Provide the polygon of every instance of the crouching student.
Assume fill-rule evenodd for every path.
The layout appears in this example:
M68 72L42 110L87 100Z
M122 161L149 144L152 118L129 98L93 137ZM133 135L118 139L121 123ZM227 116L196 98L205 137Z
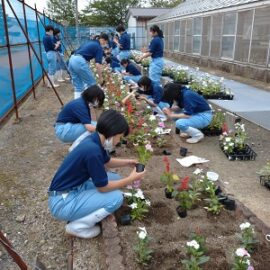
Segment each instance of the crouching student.
M138 82L142 77L140 70L132 63L127 59L123 59L122 61L121 59L121 64L125 69L125 71L123 79L128 82L128 81L132 80L134 82L138 83Z
M97 123L96 132L86 138L66 157L56 173L49 188L49 208L52 215L57 219L70 222L66 226L66 232L71 235L83 238L91 238L97 236L100 232L100 227L96 224L115 211L122 205L123 199L122 193L119 189L131 184L135 181L143 178L145 172L137 173L135 168L136 160L130 159L125 159L109 158L107 151L120 142L121 137L128 135L129 127L125 119L120 113L113 110L109 110L102 113ZM129 176L122 178L117 173L108 172L107 168L128 167L133 168Z
M110 65L111 69L115 72L121 72L122 69L119 61L116 57L108 55L107 56L105 59L105 62Z
M204 138L204 134L199 130L209 125L212 119L212 112L210 107L206 100L202 96L195 92L179 84L170 83L165 86L163 99L171 104L176 101L179 110L183 110L179 113L175 112L171 109L167 108L164 111L168 117L173 118L176 122L176 127L181 131L180 136L184 138L185 137L191 137L185 141L188 143L197 143Z
M102 107L105 97L104 93L102 89L96 85L94 85L85 90L82 94L80 98L73 100L65 105L59 114L56 121L55 128L55 134L59 140L65 143L71 143L73 142L84 133L87 131L90 132L94 132L96 129L96 122L92 121L91 114L91 107Z
M156 108L157 112L161 114L162 114L162 110L169 107L169 104L163 101L163 88L158 84L152 82L147 76L143 76L138 82L138 86L143 88L142 89L142 90L138 92L141 94L138 98L139 100L143 100L151 106L155 108Z

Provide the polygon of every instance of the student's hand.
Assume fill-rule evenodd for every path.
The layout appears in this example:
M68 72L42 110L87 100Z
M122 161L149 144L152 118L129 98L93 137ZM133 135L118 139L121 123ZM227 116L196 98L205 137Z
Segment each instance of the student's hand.
M134 168L134 167L138 162L138 160L134 159L126 159L125 162L126 160L126 165L130 167Z
M146 171L145 170L142 172L136 172L136 168L135 167L131 173L130 173L129 177L131 181L131 183L135 181L140 180L144 177Z
M166 108L164 108L163 111L167 116L171 117L172 113L170 109Z

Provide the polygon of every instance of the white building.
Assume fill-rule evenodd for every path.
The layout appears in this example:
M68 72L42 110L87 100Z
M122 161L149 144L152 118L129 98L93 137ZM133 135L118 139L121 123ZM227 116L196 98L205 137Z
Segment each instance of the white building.
M147 46L147 37L150 33L147 33L147 24L148 22L156 17L161 15L169 11L171 9L163 8L130 8L128 14L127 13L128 28L128 32L131 36L132 44L132 48L135 48L139 49L144 46Z

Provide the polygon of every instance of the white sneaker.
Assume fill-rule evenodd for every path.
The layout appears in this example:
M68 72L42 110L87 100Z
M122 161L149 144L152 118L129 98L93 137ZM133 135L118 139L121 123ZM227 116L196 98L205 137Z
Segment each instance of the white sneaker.
M67 224L65 228L66 228L66 233L73 236L81 238L88 239L93 238L99 235L101 231L100 226L97 225L90 228L85 228L75 229L74 226L69 226L69 224Z
M198 135L200 136L192 137L186 140L187 143L193 144L197 143L203 139L204 137L204 135Z
M181 138L189 138L190 137L187 133L181 132L180 135Z
M63 78L63 74L61 70L59 70L58 72L57 70L55 77L56 77L58 82L65 82L65 80Z

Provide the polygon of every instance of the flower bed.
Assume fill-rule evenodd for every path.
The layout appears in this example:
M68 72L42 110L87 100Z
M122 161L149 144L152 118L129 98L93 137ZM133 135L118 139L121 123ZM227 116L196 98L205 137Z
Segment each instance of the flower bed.
M146 166L147 176L142 181L138 181L126 190L125 195L126 204L121 215L121 209L116 213L119 224L129 224L129 226L119 226L119 232L124 262L124 269L199 269L223 270L230 269L241 270L240 266L248 267L252 265L258 270L262 262L270 262L266 244L260 241L263 235L253 236L253 229L249 231L252 237L252 244L242 232L243 223L248 230L246 219L240 212L230 211L236 208L235 201L222 192L206 175L201 174L201 170L196 170L193 177L187 176L183 178L184 168L181 169L182 179L176 175L173 163L176 155L173 159L156 155L153 147L162 148L168 139L172 145L176 145L175 137L161 137L155 129L160 128L165 129L165 123L155 116L148 107L141 108L136 100L129 100L123 104L123 98L128 94L129 90L122 82L118 75L107 74L108 80L106 87L106 94L105 107L115 109L123 113L131 128L127 143L117 150L117 156L124 156L137 157L139 162ZM247 136L243 125L237 123L235 134L226 137L221 141L223 149L228 152L227 143L231 146L229 154L233 154L233 147L244 149ZM221 126L223 113L217 111L212 126ZM241 239L237 239L236 234L241 226ZM155 143L161 138L162 145ZM120 174L126 174L123 168ZM179 173L179 163L177 167Z

